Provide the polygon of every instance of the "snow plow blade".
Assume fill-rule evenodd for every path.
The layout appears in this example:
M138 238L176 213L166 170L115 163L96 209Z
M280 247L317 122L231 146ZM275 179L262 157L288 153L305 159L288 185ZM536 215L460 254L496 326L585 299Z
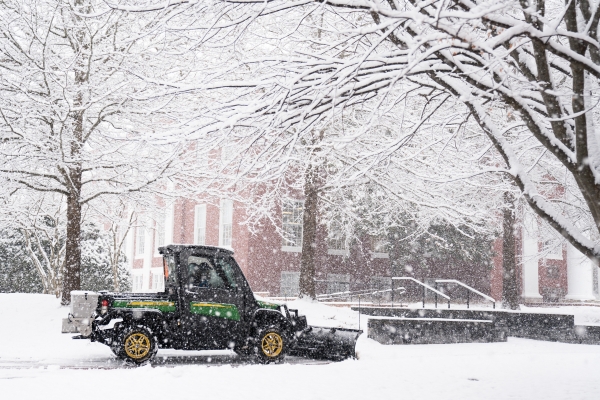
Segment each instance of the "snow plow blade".
M341 328L329 328L325 327L309 326L298 336L298 341L291 353L293 355L318 359L341 360L349 358L356 358L355 346L358 338L363 330L357 330Z

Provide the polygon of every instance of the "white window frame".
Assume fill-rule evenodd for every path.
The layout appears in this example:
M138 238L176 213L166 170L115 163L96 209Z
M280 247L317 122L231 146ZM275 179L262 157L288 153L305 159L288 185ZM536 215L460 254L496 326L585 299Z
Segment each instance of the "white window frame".
M219 236L219 247L232 248L233 230L233 200L229 199L221 199L220 204Z
M327 294L343 292L350 291L350 274L339 274L327 273Z
M334 238L328 237L327 241L328 247L328 254L331 255L349 256L349 250L348 245L345 234L341 233L341 229L338 229L339 225L333 222L330 226L330 235L333 234L337 237Z
M206 245L206 218L207 204L199 204L195 206L194 227L194 243L200 245Z
M563 260L563 246L562 242L559 238L553 237L551 238L546 238L542 243L542 251L545 255L544 254L544 258L550 260Z
M303 223L303 215L304 203L302 200L290 199L284 199L282 203L282 245L281 250L285 252L302 252ZM299 237L292 243L286 237L286 233L290 231L293 228L299 231ZM299 212L299 214L297 210L303 210ZM291 216L287 215L291 213Z
M545 226L540 237L541 245L541 252L543 255L544 259L553 260L563 260L563 239L556 234L549 226Z
M151 269L152 285L152 291L163 291L164 289L163 284L164 286L164 273L165 272L160 269L156 268L152 270Z
M143 224L135 228L135 259L144 258L145 253L146 239L146 228Z
M285 297L294 297L298 296L299 292L299 282L300 272L294 271L281 271L280 278L280 296Z
M372 237L371 242L372 249L370 253L372 259L389 259L389 252L380 251L383 249L381 248L386 249L389 245L388 241L379 237Z
M143 274L132 274L132 291L135 293L141 292L143 289Z

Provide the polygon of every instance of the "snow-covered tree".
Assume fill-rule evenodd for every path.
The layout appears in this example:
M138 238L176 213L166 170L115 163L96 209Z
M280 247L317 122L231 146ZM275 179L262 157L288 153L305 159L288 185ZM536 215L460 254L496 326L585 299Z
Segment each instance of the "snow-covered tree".
M576 248L594 260L600 257L597 241L600 223L600 194L598 134L598 80L600 76L600 47L598 43L599 2L585 0L563 1L418 0L244 1L222 1L210 3L169 2L160 6L180 8L182 21L205 31L205 46L235 46L239 62L223 67L223 74L209 74L196 88L243 88L219 99L204 125L211 128L241 126L254 130L255 138L289 131L292 126L299 132L317 130L341 115L351 106L360 105L369 109L374 116L415 88L428 89L424 95L430 105L421 116L424 121L438 114L435 104L458 100L462 105L456 111L476 121L489 140L490 148L501 156L501 162L480 172L508 175L519 189L531 208ZM125 10L148 10L149 6L137 2ZM583 215L589 223L574 224L573 214ZM310 34L316 26L324 32L319 39ZM558 195L561 186L566 187L564 195Z
M54 193L43 193L26 190L19 190L4 203L0 215L0 230L2 234L1 252L5 254L1 268L2 282L8 291L36 291L61 297L65 260L66 232L65 201L64 196ZM82 288L89 290L126 290L130 285L129 273L126 267L125 256L119 249L119 257L113 256L111 247L113 240L111 232L104 229L97 223L90 222L88 218L84 218L81 237L82 257Z
M187 72L180 66L188 61L185 57L174 58L175 45L160 27L154 15L131 15L109 9L103 1L87 0L8 0L2 2L0 13L0 158L0 181L10 194L14 188L26 188L34 191L64 196L66 200L64 212L66 219L65 263L62 288L62 303L69 303L69 291L80 288L82 217L83 208L108 196L137 196L140 192L155 190L160 179L186 169L178 164L180 149L187 147L167 135L180 125L176 106L170 97L163 97L163 86L151 83L151 78L172 82L179 80Z

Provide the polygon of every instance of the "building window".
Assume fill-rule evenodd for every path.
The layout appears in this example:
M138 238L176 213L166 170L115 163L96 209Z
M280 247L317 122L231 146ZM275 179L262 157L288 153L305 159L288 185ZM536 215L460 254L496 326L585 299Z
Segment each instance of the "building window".
M299 295L299 284L300 272L288 271L282 271L281 274L280 295L283 297L295 297Z
M386 236L382 235L380 236L375 236L371 237L371 258L389 258L388 247L388 242Z
M560 270L558 266L556 265L546 265L546 272L547 278L553 279L557 279L560 278Z
M282 230L283 235L282 250L295 251L293 250L300 251L302 246L303 220L303 201L293 200L288 199L283 201L282 208Z
M145 251L145 227L141 226L138 226L136 230L136 254L139 255L143 255Z
M328 240L328 254L335 255L342 255L347 256L349 253L347 245L346 235L344 233L341 224L336 222L332 222L330 226L330 230Z
M165 212L162 212L157 215L156 224L156 243L157 241L156 248L161 247L165 245L165 224L166 216Z
M390 290L391 288L392 281L390 277L376 276L374 276L370 278L370 289L374 291L374 292L379 291L381 291ZM435 283L431 283L431 285L435 285ZM400 285L396 285L396 287L398 286Z
M374 276L370 278L371 301L377 301L381 302L382 300L387 301L391 300L391 295L392 281L391 277L378 276ZM396 284L394 287L396 299L397 295L403 293L402 289L399 291L399 285ZM427 279L426 277L425 283L433 287L436 283L428 283ZM428 290L426 293L429 295L432 293ZM431 279L434 281L436 279Z
M542 253L546 259L557 260L563 260L563 249L562 242L561 238L557 237L549 232L543 240L542 247Z
M194 237L194 244L205 245L206 243L206 204L195 205L195 214Z
M141 275L133 275L133 291L136 292L140 291L142 290L143 276Z
M154 291L159 291L163 290L163 288L164 278L163 280L164 275L161 271L161 273L154 273L154 272L150 274L152 278L151 281L151 289L156 290Z
M346 292L349 292L350 288L350 276L347 274L327 274L327 294Z
M220 224L219 245L223 247L232 247L232 231L233 209L233 201L228 199L221 199L220 216Z

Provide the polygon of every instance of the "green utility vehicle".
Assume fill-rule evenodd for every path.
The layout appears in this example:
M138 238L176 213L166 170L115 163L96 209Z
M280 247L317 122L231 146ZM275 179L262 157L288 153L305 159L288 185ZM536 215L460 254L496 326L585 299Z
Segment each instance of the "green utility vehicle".
M342 359L354 356L356 340L361 332L356 330L307 326L306 316L299 316L297 310L289 310L285 304L277 304L256 299L230 250L216 247L195 245L170 245L158 249L163 258L165 289L163 293L149 293L71 292L71 313L63 322L63 333L79 333L75 339L87 339L108 345L117 357L138 364L151 360L160 348L199 350L231 349L240 355L263 363L278 362L287 354L330 359Z

